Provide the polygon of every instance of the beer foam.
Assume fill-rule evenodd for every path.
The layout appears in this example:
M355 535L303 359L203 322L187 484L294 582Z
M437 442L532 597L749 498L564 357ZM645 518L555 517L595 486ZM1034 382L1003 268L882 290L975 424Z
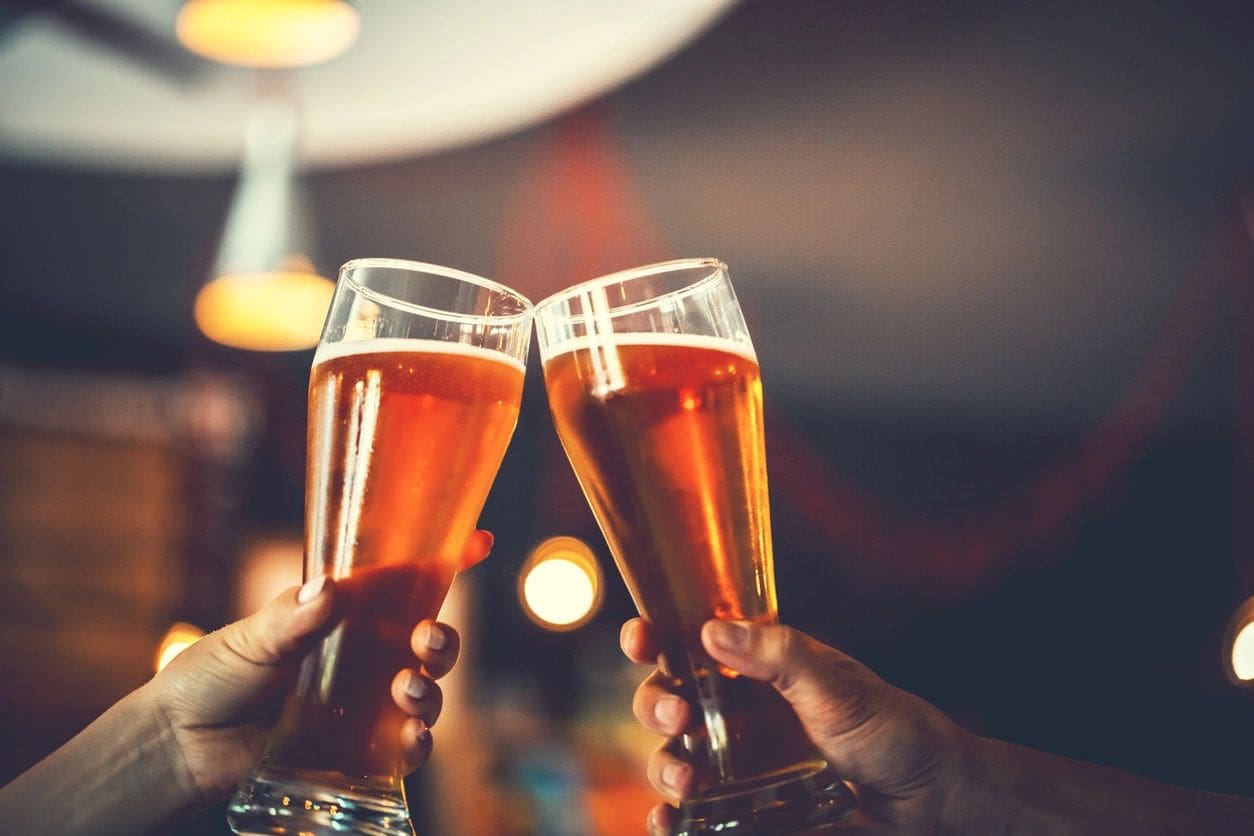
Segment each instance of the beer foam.
M545 362L558 356L581 350L591 350L596 347L645 345L650 346L673 346L718 351L733 354L757 363L756 354L751 344L726 338L701 335L669 333L616 333L591 337L579 337L563 341L545 350Z
M361 354L390 353L417 354L452 354L505 364L514 368L521 374L525 374L525 365L522 361L498 351L464 343L436 340L409 338L380 338L376 339L351 340L318 345L312 365L315 369L320 363L334 359Z

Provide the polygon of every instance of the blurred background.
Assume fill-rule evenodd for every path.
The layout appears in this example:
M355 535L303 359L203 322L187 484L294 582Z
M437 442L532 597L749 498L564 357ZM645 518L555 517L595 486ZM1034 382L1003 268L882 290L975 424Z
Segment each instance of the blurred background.
M416 259L491 275L535 299L592 275L677 256L716 256L728 261L764 370L778 588L782 619L844 649L977 732L1214 791L1254 794L1254 708L1241 680L1254 674L1232 651L1242 602L1254 593L1254 89L1253 16L1243 4L546 0L530 3L326 2L280 53L247 52L260 37L197 35L198 4L168 0L8 0L0 9L0 781L18 774L152 674L174 624L193 637L248 612L300 577L307 369L337 265L362 255ZM493 556L458 579L443 615L467 636L429 763L413 780L410 799L422 834L637 833L655 797L642 775L653 741L630 721L631 689L644 674L620 658L617 628L634 611L557 444L533 361L520 424L480 523L497 534ZM538 547L560 535L585 542L600 568L582 590L593 611L549 612L542 582L530 614L519 593ZM220 808L188 824L185 833L225 833ZM287 278L265 290L258 276L278 269ZM269 308L285 312L279 324L252 319Z

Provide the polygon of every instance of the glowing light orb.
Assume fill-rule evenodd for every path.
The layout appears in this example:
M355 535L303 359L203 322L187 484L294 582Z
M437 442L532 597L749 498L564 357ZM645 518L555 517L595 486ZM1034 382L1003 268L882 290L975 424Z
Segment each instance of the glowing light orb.
M238 66L273 69L302 67L321 63L341 55L355 43L360 31L360 17L351 5L341 0L188 0L180 11L176 23L176 36L188 50L215 61Z
M1232 669L1237 678L1243 681L1249 681L1254 680L1254 623L1247 623L1239 630L1234 638L1231 655Z
M236 348L265 351L286 351L310 348L317 344L334 289L333 281L311 272L278 272L246 275L228 275L215 278L203 287L195 303L194 318L202 333L216 342Z
M554 537L536 547L526 561L519 582L519 595L524 610L530 618L543 628L555 631L569 631L586 624L599 608L602 596L600 568L590 548L579 539L568 537Z

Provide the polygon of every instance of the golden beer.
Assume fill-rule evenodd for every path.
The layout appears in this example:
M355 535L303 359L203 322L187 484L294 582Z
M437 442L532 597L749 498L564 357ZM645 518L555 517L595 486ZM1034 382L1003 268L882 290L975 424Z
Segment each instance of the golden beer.
M404 788L401 731L408 718L392 699L391 686L400 670L418 665L409 641L417 622L437 615L455 574L465 565L468 543L518 418L533 310L529 300L497 282L452 268L399 259L369 258L343 264L313 362L308 393L305 578L332 576L337 588L327 633L309 650L292 684L268 749L227 806L227 823L236 833L302 836L339 833L414 836Z
M721 790L791 772L811 772L824 766L790 708L772 687L720 669L702 651L697 631L711 617L772 622L777 618L770 534L760 372L749 346L713 337L640 332L554 346L544 366L549 402L558 434L639 611L653 624L662 642L664 668L691 703L722 716L713 728L704 728L687 739L699 791L717 787Z
M756 361L735 344L710 338L633 335L619 338L610 350L579 347L553 356L544 365L550 407L561 440L639 609L659 630L670 631L699 625L709 618L771 618L776 606L772 575L760 377ZM618 368L609 373L603 358L612 351Z
M398 784L403 775L399 730L406 717L392 701L389 684L399 670L415 665L408 638L415 623L438 614L519 416L524 366L501 353L467 345L429 340L378 339L324 345L315 358L310 380L307 473L307 575L326 574L338 580L338 626L305 661L271 747L269 768L308 771L333 771L376 782Z

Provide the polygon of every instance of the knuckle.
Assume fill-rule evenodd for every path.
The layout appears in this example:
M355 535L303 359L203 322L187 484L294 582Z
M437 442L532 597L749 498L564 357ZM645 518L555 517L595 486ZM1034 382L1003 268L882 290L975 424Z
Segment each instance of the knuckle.
M873 730L881 701L874 698L867 688L859 686L843 688L838 696L833 696L822 702L815 714L817 728L820 734L829 740L842 737L859 730Z
M797 649L797 634L787 626L777 625L777 629L771 631L770 635L773 640L773 653L777 659L782 660L791 658Z
M656 702L657 694L650 684L650 680L645 680L636 690L633 696L632 705L633 714L642 725L652 730L653 726L653 707Z
M244 660L256 664L269 664L275 661L278 654L263 637L270 631L263 629L248 629L254 626L251 619L237 625L230 625L221 631L223 646L230 652Z
M660 748L650 756L646 772L650 784L658 791L668 795L670 794L666 784L662 779L663 769L675 760L666 748Z
M762 654L774 672L773 682L780 691L786 693L795 689L797 680L795 658L799 650L798 634L786 627L781 626L768 632L763 640L764 646Z

